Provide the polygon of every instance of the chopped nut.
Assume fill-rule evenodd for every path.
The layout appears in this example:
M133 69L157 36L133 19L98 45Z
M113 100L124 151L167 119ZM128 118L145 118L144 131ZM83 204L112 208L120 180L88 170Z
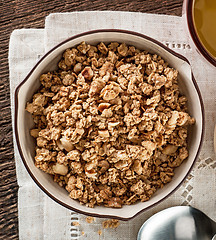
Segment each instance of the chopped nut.
M169 155L173 154L177 151L178 147L179 146L170 145L170 144L166 146L162 151L163 154Z
M108 138L110 135L108 130L99 130L98 133L98 135L104 138Z
M70 152L69 151L73 150L74 147L71 141L70 142L67 138L63 137L60 139L60 142L61 145L60 150L62 146L62 149L63 147L66 151Z
M90 80L91 80L93 76L93 72L91 68L92 67L85 67L82 71L81 73L84 77L85 79Z
M104 112L102 111L109 108L111 104L109 103L100 103L98 107L98 109L100 112Z
M74 69L73 69L75 73L79 73L82 69L82 64L81 63L77 63L74 67ZM83 76L85 77L84 74Z
M39 129L31 129L30 132L31 136L34 136L32 137L37 138L39 135Z
M53 169L54 173L62 175L66 175L68 172L68 167L62 164L56 163L57 164L53 165Z

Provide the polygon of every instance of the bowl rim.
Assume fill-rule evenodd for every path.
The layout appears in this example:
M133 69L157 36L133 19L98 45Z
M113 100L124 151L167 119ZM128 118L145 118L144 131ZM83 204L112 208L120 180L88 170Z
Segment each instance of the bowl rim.
M196 47L203 57L214 66L216 67L216 58L213 57L206 49L203 45L199 38L199 37L196 30L195 25L193 18L193 7L195 0L185 0L184 5L185 5L185 9L187 26L188 29L191 37Z
M191 171L197 159L203 142L205 121L204 110L204 106L200 90L195 79L191 69L191 78L198 95L201 107L201 111L202 115L201 117L202 121L202 125L201 128L202 130L198 149L195 157L189 169L182 180L171 192L157 201L151 205L138 211L137 213L130 217L126 218L127 217L114 216L107 214L90 213L86 211L80 210L67 204L62 201L58 199L46 189L34 175L29 167L28 167L26 159L24 157L19 139L18 130L18 95L19 91L22 86L29 78L40 63L50 54L59 47L67 42L77 38L91 34L107 32L115 32L127 34L137 36L152 42L164 49L168 52L184 61L188 63L191 68L191 65L187 59L183 56L181 54L177 53L166 46L160 42L150 37L140 33L128 30L116 29L98 29L84 32L73 36L59 43L46 53L43 56L34 66L30 71L22 82L16 87L15 92L15 109L14 116L15 122L14 120L15 137L20 156L28 173L41 190L45 193L52 199L59 204L65 207L70 210L74 211L78 213L84 214L88 216L104 218L110 218L125 221L131 220L141 213L153 207L161 202L170 196L174 192L179 188L182 183L186 178Z

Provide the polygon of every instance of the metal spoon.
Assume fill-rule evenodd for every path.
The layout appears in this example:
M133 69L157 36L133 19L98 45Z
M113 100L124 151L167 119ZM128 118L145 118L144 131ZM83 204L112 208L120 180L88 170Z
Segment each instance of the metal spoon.
M203 213L199 210L189 206L175 206L177 207L172 207L159 212L151 217L143 224L138 233L137 240L211 240L216 239L216 223Z

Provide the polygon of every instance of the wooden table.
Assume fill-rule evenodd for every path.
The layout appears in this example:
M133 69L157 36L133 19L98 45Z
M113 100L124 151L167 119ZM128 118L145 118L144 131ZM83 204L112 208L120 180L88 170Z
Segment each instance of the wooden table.
M181 14L183 0L64 0L44 0L40 1L28 0L0 0L0 174L0 239L8 240L11 239L18 239L18 223L17 200L17 195L18 187L16 179L16 174L13 150L12 130L10 104L9 76L8 61L8 49L10 34L14 29L25 28L43 28L45 17L53 12L64 12L90 10L108 10L145 12L152 13L176 15L180 16Z

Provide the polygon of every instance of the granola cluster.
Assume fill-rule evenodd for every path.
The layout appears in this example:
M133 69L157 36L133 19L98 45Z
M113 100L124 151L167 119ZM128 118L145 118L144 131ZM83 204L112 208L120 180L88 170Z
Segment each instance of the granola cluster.
M188 156L187 143L187 127L196 121L188 115L186 104L188 99L180 93L178 83L178 72L169 66L161 57L122 43L113 42L107 45L102 42L95 47L83 42L75 48L67 49L59 63L57 71L45 73L40 76L41 87L34 95L31 102L27 103L26 110L32 114L36 127L29 132L36 140L36 148L35 165L47 173L53 175L55 181L69 192L70 197L90 207L97 205L119 208L126 204L133 204L139 200L146 201L160 188L171 181L175 170Z

